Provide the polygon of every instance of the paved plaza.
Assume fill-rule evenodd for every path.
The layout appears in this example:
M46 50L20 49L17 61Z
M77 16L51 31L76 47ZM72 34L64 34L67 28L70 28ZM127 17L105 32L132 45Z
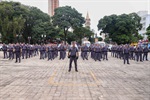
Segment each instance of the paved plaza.
M58 60L58 58L53 61L47 61L47 59L43 60L39 60L39 56L34 57L26 60L22 60L21 63L15 63L14 64L15 60L4 60L2 56L4 55L0 51L0 100L150 100L150 61L138 62L130 61L130 65L124 65L122 60L114 58L109 55L109 60L107 61L96 62L92 59L86 60L82 60L80 56L78 63L78 71L80 72L75 72L74 63L73 64L72 72L68 72L69 59L67 58L64 60Z

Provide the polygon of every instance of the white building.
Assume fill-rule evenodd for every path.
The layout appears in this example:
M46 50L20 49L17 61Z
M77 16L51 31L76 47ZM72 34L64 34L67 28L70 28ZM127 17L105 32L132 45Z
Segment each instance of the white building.
M136 13L141 17L141 19L142 28L139 32L139 34L141 34L144 38L145 41L147 39L146 32L147 27L150 25L150 14L148 14L148 11L140 11Z

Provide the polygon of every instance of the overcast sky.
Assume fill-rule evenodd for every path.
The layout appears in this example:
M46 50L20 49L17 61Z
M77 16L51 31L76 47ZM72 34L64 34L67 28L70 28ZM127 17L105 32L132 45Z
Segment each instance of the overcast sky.
M59 0L60 4L60 6L63 6L68 5L73 7L78 10L78 12L82 13L84 18L85 17L86 17L87 12L89 12L89 15L91 19L91 28L95 30L96 34L98 32L97 27L98 21L106 15L116 14L119 15L125 13L129 14L129 13L141 11L146 10L150 13L150 0ZM42 10L44 12L48 13L48 0L6 0L9 1L18 1L22 3L23 4L29 5L31 6L35 6Z

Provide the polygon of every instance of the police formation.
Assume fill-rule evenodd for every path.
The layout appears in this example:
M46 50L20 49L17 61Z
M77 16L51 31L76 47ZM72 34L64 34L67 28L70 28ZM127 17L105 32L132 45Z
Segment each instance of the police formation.
M4 54L4 59L8 59L11 60L16 59L15 62L15 63L19 62L20 64L21 60L22 59L26 59L39 55L38 49L39 51L39 45L35 44L37 45L23 44L15 43L17 44L7 44L9 45L3 44L3 45L2 49Z
M144 60L148 61L148 54L149 50L148 47L146 47L142 48L140 45L136 46L122 45L116 45L112 47L111 52L111 56L119 59L123 59L124 61L124 65L127 61L127 64L131 64L129 62L129 60L134 60L138 62L138 61L143 62Z
M58 57L59 54L59 60L64 60L66 57L66 53L68 50L68 58L70 59L69 68L69 73L71 70L72 63L74 60L75 66L75 70L78 71L77 68L77 60L79 56L79 53L77 52L81 51L81 58L84 60L88 60L89 56L95 61L109 60L108 59L108 46L103 46L99 44L93 44L88 47L88 46L84 44L85 45L80 46L73 42L72 45L65 45L62 43L58 45L56 44L43 44L39 45L37 44L33 45L29 44L21 44L17 43L15 44L11 44L5 45L4 43L2 48L4 55L4 59L8 59L11 60L16 59L15 62L21 62L21 59L27 59L36 56L40 55L40 60L42 60L46 59L49 61L51 61ZM130 60L141 61L148 60L148 49L147 47L143 48L140 46L135 46L137 47L126 45L114 45L111 49L111 56L116 58L121 59L124 61L124 65L125 63L130 64L129 61Z

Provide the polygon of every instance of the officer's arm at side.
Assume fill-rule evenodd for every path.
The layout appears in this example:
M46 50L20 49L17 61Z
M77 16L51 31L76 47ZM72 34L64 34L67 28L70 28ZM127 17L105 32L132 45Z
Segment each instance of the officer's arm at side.
M71 50L69 48L68 55L69 56L70 56L70 52Z

